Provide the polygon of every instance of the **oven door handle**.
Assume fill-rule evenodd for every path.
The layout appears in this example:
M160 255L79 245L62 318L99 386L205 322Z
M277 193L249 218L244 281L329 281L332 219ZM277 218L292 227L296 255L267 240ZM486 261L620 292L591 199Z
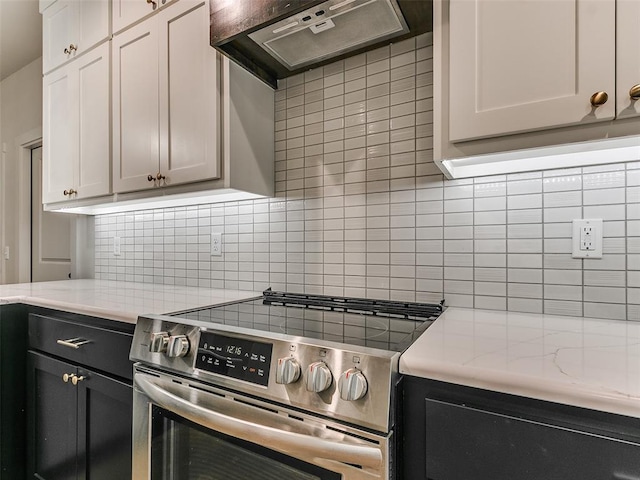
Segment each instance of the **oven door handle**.
M351 444L284 430L220 413L211 408L205 408L186 399L193 393L190 388L175 383L171 385L172 393L153 383L152 378L145 375L135 374L135 386L155 404L184 418L212 430L256 444L261 445L298 458L302 457L343 463L379 469L383 463L382 453L379 448L358 444ZM235 402L234 409L249 411L252 407Z

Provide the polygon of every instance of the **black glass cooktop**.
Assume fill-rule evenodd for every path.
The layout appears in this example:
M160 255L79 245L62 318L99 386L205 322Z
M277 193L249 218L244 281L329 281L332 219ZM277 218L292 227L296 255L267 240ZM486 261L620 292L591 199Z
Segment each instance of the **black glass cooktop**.
M439 304L384 301L366 299L294 294L266 290L262 299L236 303L218 307L210 307L174 315L179 317L261 331L265 331L313 339L319 339L351 345L355 345L394 351L403 351L442 313L443 307Z

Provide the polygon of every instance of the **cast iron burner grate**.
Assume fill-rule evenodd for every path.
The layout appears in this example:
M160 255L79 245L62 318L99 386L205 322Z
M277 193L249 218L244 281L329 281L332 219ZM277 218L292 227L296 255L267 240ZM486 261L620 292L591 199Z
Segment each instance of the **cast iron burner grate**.
M444 299L438 304L417 303L357 298L350 298L320 295L300 294L274 291L270 287L263 292L263 304L272 305L351 313L398 318L413 320L434 321L443 311Z

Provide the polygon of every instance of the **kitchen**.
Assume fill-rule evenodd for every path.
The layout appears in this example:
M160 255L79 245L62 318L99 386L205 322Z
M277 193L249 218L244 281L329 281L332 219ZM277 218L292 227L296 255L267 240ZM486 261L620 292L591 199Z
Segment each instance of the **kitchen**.
M633 162L446 180L432 161L434 142L433 47L431 34L425 34L282 81L275 95L275 197L230 204L173 207L96 216L92 233L95 237L94 279L111 281L260 291L269 286L280 291L437 303L444 298L448 306L631 320L639 320L638 249L638 164ZM571 222L574 218L603 218L605 252L602 260L571 259ZM39 124L27 121L19 133L5 127L5 103L19 97L23 87L31 84L33 91L21 94L31 99L40 95L38 61L23 73L3 83L3 131L15 136ZM210 257L210 231L222 232L222 257ZM13 255L2 267L8 283L14 283L17 273ZM14 186L3 184L3 211L9 211ZM5 162L5 178L14 178L16 170L9 150ZM15 252L14 227L5 227L6 243ZM373 92L369 99L360 97L368 79ZM297 114L302 104L320 120ZM121 238L121 255L114 255L114 237ZM389 90L378 97L375 92L380 85Z

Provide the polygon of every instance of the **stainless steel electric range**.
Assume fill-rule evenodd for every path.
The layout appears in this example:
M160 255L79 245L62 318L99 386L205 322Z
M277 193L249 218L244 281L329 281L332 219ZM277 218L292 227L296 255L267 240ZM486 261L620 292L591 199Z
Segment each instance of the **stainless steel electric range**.
M257 299L167 316L145 316L138 319L130 357L136 362L134 381L134 479L174 480L200 478L208 480L235 478L337 479L393 479L394 435L399 356L443 311L442 305L281 293L268 290Z

